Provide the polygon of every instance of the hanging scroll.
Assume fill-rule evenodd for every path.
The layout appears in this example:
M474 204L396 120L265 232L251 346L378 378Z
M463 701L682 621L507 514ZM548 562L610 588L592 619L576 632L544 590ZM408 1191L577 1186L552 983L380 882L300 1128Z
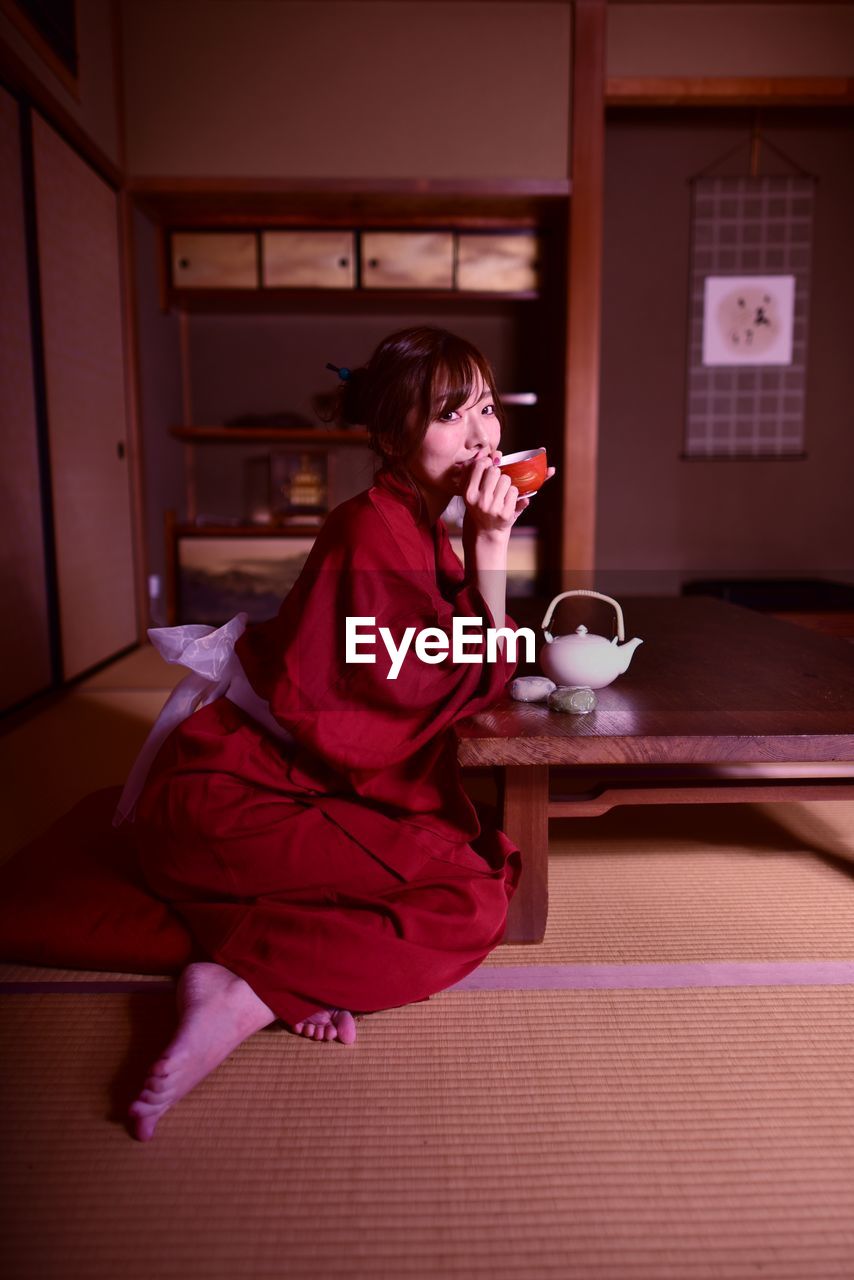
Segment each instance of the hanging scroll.
M812 227L815 181L808 176L698 178L693 181L688 374L685 452L686 457L798 457L804 453L804 421Z

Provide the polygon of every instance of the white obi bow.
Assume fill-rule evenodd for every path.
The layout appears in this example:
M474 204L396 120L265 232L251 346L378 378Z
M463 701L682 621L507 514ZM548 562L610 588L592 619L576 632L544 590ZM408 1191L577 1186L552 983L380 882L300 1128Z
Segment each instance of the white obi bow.
M292 743L293 739L271 714L267 703L256 694L249 684L235 651L235 643L246 629L247 613L240 613L219 629L199 624L189 624L168 628L150 628L146 634L165 662L186 666L190 672L170 694L131 769L114 816L113 825L118 826L132 815L152 764L164 741L176 726L197 710L224 695L250 715L264 730L285 743Z

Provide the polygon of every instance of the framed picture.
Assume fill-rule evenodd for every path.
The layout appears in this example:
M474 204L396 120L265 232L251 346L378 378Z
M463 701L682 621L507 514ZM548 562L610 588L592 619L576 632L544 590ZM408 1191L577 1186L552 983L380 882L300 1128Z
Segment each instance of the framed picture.
M795 279L793 275L757 276L706 276L704 292L703 344L703 366L792 365Z
M313 537L259 536L197 536L184 532L176 534L174 552L174 605L170 624L191 623L222 625L239 612L247 612L250 621L262 621L276 615L283 599L291 589L304 565L314 541Z

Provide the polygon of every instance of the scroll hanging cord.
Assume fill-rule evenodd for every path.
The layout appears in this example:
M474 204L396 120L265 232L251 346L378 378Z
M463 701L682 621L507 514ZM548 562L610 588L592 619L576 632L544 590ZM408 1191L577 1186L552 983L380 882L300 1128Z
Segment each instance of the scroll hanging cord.
M749 136L742 139L720 156L710 162L688 178L688 182L692 183L706 176L715 168L746 147L750 148L750 171L748 176L752 178L759 177L759 146L763 145L780 158L800 175L817 182L818 178L789 156L759 129L759 117L758 112Z

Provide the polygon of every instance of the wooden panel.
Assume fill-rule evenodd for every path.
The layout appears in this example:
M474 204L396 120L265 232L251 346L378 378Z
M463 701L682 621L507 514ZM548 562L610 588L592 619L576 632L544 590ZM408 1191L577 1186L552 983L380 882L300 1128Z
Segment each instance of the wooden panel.
M854 98L854 79L842 77L670 77L643 76L639 77L608 77L606 89L606 101L609 106L733 106L756 105L850 105Z
M453 233L449 232L365 232L362 237L362 285L368 288L418 288L451 289L453 285Z
M458 237L457 286L460 290L511 292L528 292L538 288L538 240L535 234L490 234L478 235L461 233Z
M0 89L0 273L4 285L0 292L0 493L0 576L3 582L2 658L0 662L0 709L5 709L51 685L51 663L35 408L17 103Z
M39 116L34 115L34 162L46 387L64 677L69 679L136 641L136 630L130 500L126 455L126 415L116 194L58 136Z
M355 234L351 231L300 231L266 232L262 234L262 283L267 287L353 288L355 284Z
M562 485L564 517L561 562L562 580L585 585L577 576L593 570L595 554L595 538L601 326L601 273L603 238L604 176L604 97L606 37L606 10L604 0L576 0L574 7L572 98L572 198L570 222L565 453L557 479Z
M227 233L196 232L192 233L174 233L171 237L172 282L175 287L203 289L208 288L256 288L258 284L257 237L251 233Z

